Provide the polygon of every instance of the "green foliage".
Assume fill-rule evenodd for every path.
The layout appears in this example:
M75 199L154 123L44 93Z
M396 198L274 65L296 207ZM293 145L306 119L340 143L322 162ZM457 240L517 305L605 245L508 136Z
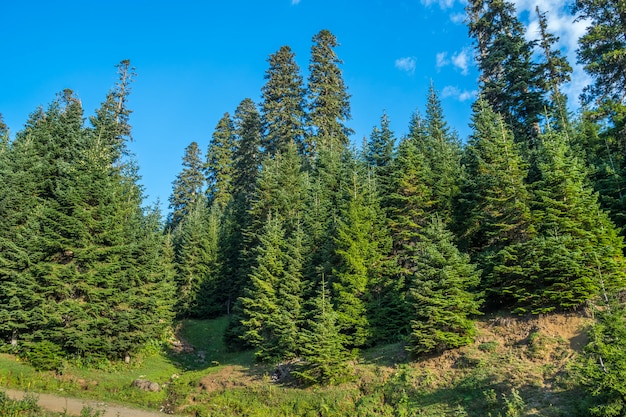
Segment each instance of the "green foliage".
M469 344L473 339L475 330L471 315L479 314L480 301L477 295L471 291L479 284L479 273L470 262L468 256L460 253L453 243L453 235L445 227L440 219L434 217L429 225L423 229L421 241L414 248L415 268L412 274L407 277L409 289L408 301L410 305L411 331L408 350L416 354L439 352Z
M311 56L309 66L308 89L308 96L309 102L308 111L310 124L313 130L312 135L307 140L306 152L314 156L322 149L336 149L346 146L349 142L349 136L353 131L343 124L351 117L349 98L342 76L342 72L339 66L343 63L337 56L333 48L339 45L335 36L329 30L322 30L312 38Z
M204 193L205 179L201 151L197 143L193 141L185 150L182 164L184 169L177 176L173 184L173 189L172 194L169 199L171 212L169 216L169 227L173 230L189 213L198 202Z
M35 369L44 371L55 370L60 370L63 360L62 356L63 352L61 347L49 341L45 340L40 342L34 343L27 349L26 356L29 362Z
M590 415L603 416L626 416L626 358L623 353L626 346L626 311L622 303L613 302L596 313L597 321L589 331L590 340L576 364L575 371L578 380L595 399L595 404L589 409Z
M22 400L11 400L5 392L0 391L0 416L7 417L19 417L23 416L26 417L31 416L35 417L41 415L41 410L37 403L38 400L36 396L28 392Z
M600 293L600 288L619 289L624 285L624 259L622 254L623 242L607 215L600 209L597 196L587 182L585 167L575 155L562 135L552 134L542 138L537 161L542 178L534 184L535 198L533 215L537 223L537 236L525 242L510 246L503 250L501 265L494 266L494 277L503 283L502 292L511 296L515 301L517 312L548 312L557 309L572 309Z
M313 305L300 335L301 351L301 358L303 362L293 374L304 385L316 384L336 384L346 380L350 375L350 371L346 364L348 357L348 353L343 345L337 324L337 315L333 308L324 280L322 280L321 289L318 295L313 301Z
M296 143L301 153L304 152L304 143L306 119L305 108L305 97L306 93L299 67L295 61L294 54L289 46L283 46L268 58L269 67L265 74L266 83L262 89L262 97L261 110L265 131L265 135L262 142L263 151L265 155L272 156L279 152L285 152L289 143Z
M206 157L205 170L208 187L207 188L207 196L210 205L216 204L222 211L231 198L233 175L234 154L236 147L234 132L234 125L229 113L225 113L218 123L215 129L210 143L207 150Z

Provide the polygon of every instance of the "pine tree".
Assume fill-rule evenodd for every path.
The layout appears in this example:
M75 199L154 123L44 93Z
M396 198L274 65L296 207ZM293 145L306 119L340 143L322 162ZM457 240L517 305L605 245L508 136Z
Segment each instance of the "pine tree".
M305 98L306 93L299 67L295 61L295 56L289 46L282 46L276 53L271 55L268 59L270 66L265 74L266 83L262 89L262 97L261 110L265 131L262 146L265 155L274 155L278 152L285 152L288 144L293 141L303 153L306 120L305 107L306 107Z
M209 145L207 150L205 167L208 187L207 192L208 200L211 205L216 204L219 209L223 210L232 197L232 192L233 170L235 146L234 125L229 113L225 113L218 123L212 136L212 140Z
M322 30L313 37L313 43L309 68L308 88L309 108L309 120L313 130L312 135L307 140L306 152L314 156L323 148L331 149L346 146L349 142L349 137L353 131L344 125L351 117L349 98L342 76L340 66L342 62L337 56L334 50L339 45L335 36L329 30Z
M205 179L203 170L204 166L202 159L201 150L196 142L193 142L186 147L182 162L183 170L177 176L173 184L173 190L169 200L171 212L169 218L169 228L175 229L180 222L189 214L191 210L201 198L204 193Z
M408 300L410 307L411 329L408 350L416 354L437 352L470 344L475 331L471 315L479 314L480 301L477 295L471 291L479 284L479 273L469 261L469 256L461 254L453 243L454 236L446 229L444 223L434 215L431 221L423 230L420 242L413 248L415 263L415 268L407 278L409 287Z

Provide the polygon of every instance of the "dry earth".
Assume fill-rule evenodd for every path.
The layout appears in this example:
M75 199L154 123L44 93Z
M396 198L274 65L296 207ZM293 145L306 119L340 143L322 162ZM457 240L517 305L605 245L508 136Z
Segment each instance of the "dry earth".
M72 416L81 416L81 410L85 407L90 407L94 410L104 410L103 417L162 417L166 414L131 408L115 404L59 396L48 394L35 394L38 398L38 405L43 409L54 412L65 413ZM24 396L26 392L8 389L3 389L9 397L16 400L21 400Z

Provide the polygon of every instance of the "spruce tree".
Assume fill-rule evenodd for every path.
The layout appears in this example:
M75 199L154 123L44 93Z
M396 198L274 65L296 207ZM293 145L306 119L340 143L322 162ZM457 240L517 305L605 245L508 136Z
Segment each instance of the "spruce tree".
M505 247L528 240L533 236L534 230L530 208L530 194L525 183L527 172L526 165L521 157L519 147L514 141L512 133L506 126L502 117L494 113L490 106L480 98L475 104L472 119L473 132L466 147L464 161L465 170L464 181L458 207L459 229L463 231L463 248L471 254L482 269L485 280L483 287L493 293L495 299L502 299L499 290L501 283L492 282L490 274L494 266L500 262L498 253Z
M218 234L215 223L211 221L205 199L202 194L196 201L187 214L172 233L175 256L174 261L176 273L177 298L176 303L176 313L182 317L202 317L201 311L211 310L211 306L201 304L202 294L210 289L211 283L215 281L217 272L217 242Z
M516 141L523 143L527 148L532 148L539 131L540 116L544 110L543 93L539 85L538 68L532 61L533 43L525 39L523 26L516 16L514 4L505 0L473 0L468 3L467 10L469 21L469 32L476 42L476 60L481 73L479 81L481 95L493 109L504 117L505 123L511 127Z
M447 230L443 222L435 214L427 226L422 229L421 240L412 248L415 267L411 274L407 277L409 290L407 298L410 308L411 332L407 349L415 354L437 352L470 344L475 331L474 324L470 316L479 314L480 301L476 293L472 292L479 283L479 273L471 263L468 256L460 253L453 242L454 238L451 232Z
M208 187L207 188L207 193L209 204L216 204L219 209L223 210L226 205L232 197L232 192L233 170L235 146L234 125L229 113L225 113L218 123L213 134L207 151L205 167Z
M585 33L579 40L578 58L593 79L593 84L586 87L583 96L583 100L585 104L594 103L600 105L606 102L614 102L624 106L626 95L626 5L623 1L597 0L576 0L573 9L578 19L590 21Z
M352 180L345 185L347 202L340 212L335 239L335 251L337 263L333 271L333 297L338 315L338 325L346 347L364 347L372 338L373 332L369 321L371 302L371 291L375 280L379 280L387 256L390 250L391 242L384 226L384 216L379 206L377 196L365 177L367 170L352 163L349 175Z
M314 36L309 67L308 88L308 94L309 102L308 111L312 134L307 140L306 152L314 156L323 148L331 149L346 146L349 142L349 137L352 132L350 128L346 127L345 122L351 118L349 98L342 76L340 66L342 62L338 57L334 50L339 45L335 36L329 30L322 30Z
M379 196L383 199L383 206L386 195L390 192L391 170L390 172L395 144L395 139L394 134L390 128L390 120L384 112L380 120L380 127L374 127L367 142L365 152L365 160L371 168L375 177Z
M533 186L534 190L533 216L536 220L538 234L532 239L504 249L503 263L494 268L494 274L504 285L502 291L514 299L517 313L529 312L538 313L575 308L598 294L602 286L608 289L618 289L624 286L624 272L623 243L607 214L600 209L597 196L588 183L586 166L574 154L562 134L553 133L542 137L538 158L541 177Z
M453 214L453 202L459 191L459 179L461 175L461 146L456 133L452 132L445 119L438 93L432 83L428 95L423 131L411 132L419 151L424 155L426 162L429 166L429 177L424 178L425 183L431 188L433 201L432 211L438 213L447 225L451 225Z
M305 384L322 384L322 385L339 383L349 376L349 372L345 364L350 355L342 344L337 323L337 315L333 308L328 290L323 277L320 281L320 289L318 293L312 300L309 316L306 320L300 335L301 355L303 362L295 374L296 378Z
M175 229L180 222L188 215L192 208L200 199L204 193L205 179L201 151L196 141L192 143L185 148L182 165L183 169L177 176L173 184L173 189L172 194L169 199L170 203L168 207L172 210L169 217L169 228Z
M295 61L295 56L289 46L283 46L268 58L269 67L265 74L266 83L262 89L262 97L261 110L265 132L262 144L264 155L274 155L278 152L285 152L288 144L292 142L298 145L300 152L303 152L306 120L305 107L306 107L305 98L306 93L299 67Z

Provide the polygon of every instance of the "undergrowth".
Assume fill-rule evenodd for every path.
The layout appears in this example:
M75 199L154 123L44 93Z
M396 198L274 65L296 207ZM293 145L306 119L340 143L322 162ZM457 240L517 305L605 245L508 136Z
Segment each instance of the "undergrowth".
M562 326L547 321L492 317L479 322L479 331L475 343L464 348L417 360L408 358L400 342L363 351L360 358L349 365L354 369L355 378L338 386L305 388L274 382L270 376L276 367L256 364L252 352L229 352L221 338L227 324L227 319L184 321L176 333L185 342L176 349L154 345L130 364L118 363L96 369L77 362L68 362L62 375L49 371L36 371L29 365L8 354L0 355L0 387L25 388L42 392L64 391L65 395L111 401L195 416L394 416L427 416L512 417L530 415L553 417L585 415L585 397L569 376L568 365L578 352L570 347L572 335L557 333ZM160 392L145 392L130 385L138 377L159 383L162 388Z

